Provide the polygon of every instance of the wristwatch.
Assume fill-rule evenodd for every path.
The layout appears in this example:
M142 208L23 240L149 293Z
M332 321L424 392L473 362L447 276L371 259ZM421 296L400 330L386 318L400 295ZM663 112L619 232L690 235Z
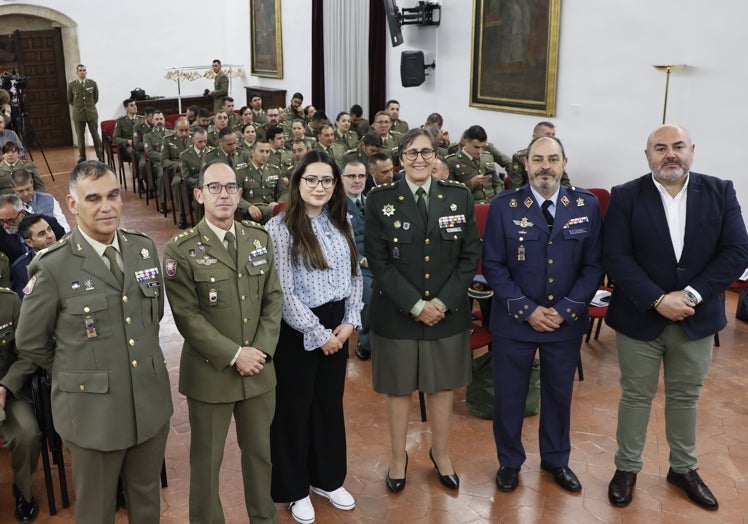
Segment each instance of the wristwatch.
M684 294L687 299L691 302L695 304L699 304L699 300L698 298L694 293L689 290L684 290Z

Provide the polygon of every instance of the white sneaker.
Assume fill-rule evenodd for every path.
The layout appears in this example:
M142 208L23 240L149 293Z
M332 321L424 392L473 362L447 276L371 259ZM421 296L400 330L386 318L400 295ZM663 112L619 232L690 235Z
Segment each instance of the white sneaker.
M315 512L311 502L310 495L304 498L291 503L289 507L293 518L298 522L302 524L311 524L315 522Z
M355 501L351 494L342 486L333 491L328 492L316 487L312 486L311 491L329 500L335 508L343 510L351 510L355 508Z

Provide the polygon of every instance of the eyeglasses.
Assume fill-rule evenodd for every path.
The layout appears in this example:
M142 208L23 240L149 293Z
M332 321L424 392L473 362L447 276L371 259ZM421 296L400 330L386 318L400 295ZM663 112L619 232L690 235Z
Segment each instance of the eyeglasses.
M326 177L320 178L313 176L302 176L301 178L305 181L308 188L313 189L317 187L321 183L323 189L329 189L333 187L335 180L333 177Z
M367 174L344 174L343 177L346 178L353 180L353 179L357 179L362 180L367 178Z
M415 161L420 153L422 159L427 160L431 159L434 155L435 151L434 149L426 148L428 149L417 150L413 149L403 152L403 156L410 161Z
M10 219L0 219L0 226L7 226L5 225L11 226L15 225L16 222L23 211L24 210L22 210L17 213L15 217Z
M217 182L213 182L206 185L201 186L200 189L207 188L208 192L212 194L220 194L225 187L227 194L235 194L240 191L240 187L238 183L233 183L221 184Z

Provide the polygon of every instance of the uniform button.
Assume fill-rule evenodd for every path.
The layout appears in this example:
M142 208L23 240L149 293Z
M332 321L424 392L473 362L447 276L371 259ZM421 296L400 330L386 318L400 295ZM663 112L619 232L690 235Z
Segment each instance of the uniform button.
M89 313L90 312L90 308L87 306L83 308L83 312L85 313Z
M529 309L529 306L528 305L524 305L524 309L527 310Z
M553 243L553 241L549 241L548 244L548 245L552 245Z
M85 387L82 383L80 386L79 384L79 390L81 391L85 391L86 388Z
M426 290L424 294L427 297L431 296L430 295L430 291Z
M394 239L393 237L393 242L396 243L398 242L398 238L396 236Z
M135 368L139 365L138 364L137 360L133 360L132 363L131 362L133 368Z
M244 343L245 346L249 346L250 345L250 341L249 340L245 340Z
M524 237L520 236L519 239L519 241L523 241L524 239Z
M241 297L241 301L245 301L246 300L246 296L242 295Z
M519 318L519 315L514 315L514 318L517 319Z
M554 296L552 295L548 295L548 300L553 300L554 298Z
M429 279L430 278L430 274L426 273L424 276L425 279Z
M430 239L428 238L425 239L425 244L428 245L430 244Z
M246 318L244 318L243 321L244 324L247 324L248 323L248 319Z
M135 343L134 339L129 339L128 343L130 346L134 346L135 344Z
M238 278L242 278L243 274L242 273L238 273Z
M455 234L454 237L454 239L458 239L458 235Z
M154 294L156 296L158 296L159 295L159 291L157 289Z
M126 303L128 302L128 298L127 296L123 296L122 300L125 304Z
M262 275L264 275L264 270L261 270L260 273Z
M430 260L430 255L429 257L428 255L424 257L424 261L427 262L431 261Z
M571 313L572 309L571 311L571 308L566 308L566 312L569 313Z
M518 314L520 315L524 314L524 311L522 310L520 310Z
M131 319L130 317L126 317L125 320L126 324L128 324L128 325L132 323Z
M548 264L552 264L554 263L553 259L549 259L548 262Z
M554 281L554 277L553 279L552 277L548 279L548 283L554 283L555 279Z
M215 278L213 277L211 277L210 280L210 282L215 282Z

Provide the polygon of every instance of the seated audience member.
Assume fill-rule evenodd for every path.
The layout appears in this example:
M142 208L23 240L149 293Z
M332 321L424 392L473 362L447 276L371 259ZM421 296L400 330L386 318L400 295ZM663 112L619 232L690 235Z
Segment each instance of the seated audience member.
M164 170L162 161L165 142L168 137L175 133L165 127L165 117L161 111L156 111L153 116L153 128L144 136L144 150L148 155L157 192L160 205L159 213L165 214L167 210L164 194L163 177Z
M449 166L451 177L455 180L464 184L471 190L475 203L486 203L494 196L503 190L503 183L494 166L492 156L485 151L487 143L487 134L481 126L473 125L463 133L463 146L457 153L447 156L446 160Z
M297 139L301 139L305 140L308 148L310 148L315 139L311 137L307 137L306 132L306 122L302 119L294 119L291 123L291 131L290 140L287 140L287 146L292 143L292 141Z
M15 517L18 522L31 524L39 515L39 506L32 496L32 476L39 461L41 446L41 437L31 399L30 380L37 368L36 365L18 355L15 345L15 330L18 323L21 302L17 295L8 289L0 288L0 332L0 397L3 419L0 423L0 436L10 456L10 465L13 471L13 481L12 490L15 500Z
M265 124L267 120L267 115L266 111L262 108L263 104L262 98L260 94L256 92L252 92L249 97L249 104L252 110L253 117L253 121L257 124Z
M0 89L0 120L3 120L4 124L7 125L11 123L12 117L12 113L10 103L10 94L5 89Z
M201 108L198 112L197 121L197 125L201 127L207 131L212 123L212 118L210 110L206 108Z
M304 119L306 123L310 123L314 115L317 111L317 109L312 105L308 105L303 108Z
M230 129L228 115L225 111L221 110L215 114L213 119L214 125L208 129L208 144L212 147L218 147L219 134L222 130L227 128ZM240 141L243 138L237 134Z
M318 110L320 111L315 110L309 120L305 129L305 136L315 138L318 130L321 125L330 123L324 111Z
M289 189L284 182L280 172L276 167L268 164L270 153L270 146L267 141L259 139L253 144L249 173L241 177L237 176L237 180L242 187L242 197L239 204L239 208L254 221L264 223L272 217L273 208L280 202L285 200Z
M144 181L146 176L146 161L144 153L144 138L146 134L150 132L153 127L153 117L157 109L152 106L147 106L144 111L144 119L135 125L133 131L133 143L134 147L133 152L137 160L137 175L139 182L139 190L141 193L145 191Z
M294 165L293 156L292 152L285 148L285 144L286 140L282 128L278 126L272 126L267 129L266 138L271 148L269 164L278 167L281 173L285 173L289 167Z
M443 147L439 145L441 143L442 135L440 128L433 124L425 124L422 128L429 132L434 138L435 142L437 145L437 153L442 156L446 157L449 153L447 147Z
M345 112L341 112L336 116L335 131L335 142L342 145L345 149L346 152L356 147L359 140L357 133L351 131L351 122L349 113Z
M302 106L303 100L304 98L302 94L297 92L292 95L290 106L286 107L287 117L291 119L302 118L303 120L304 116Z
M26 155L25 149L20 139L17 134L13 130L5 129L6 123L4 119L0 118L0 150L6 143L10 142L14 143L18 148L21 157L25 157Z
M22 255L29 249L24 239L18 231L18 226L27 214L20 198L14 194L0 194L0 226L0 251L6 254L11 265ZM42 216L52 228L57 241L65 235L65 231L53 216Z
M136 103L133 99L129 98L122 102L127 114L117 119L112 139L117 148L117 152L123 161L133 161L134 134L136 126L143 123L145 119L137 114L138 109Z
M382 149L382 140L380 136L372 131L364 135L356 149L353 149L346 152L343 157L343 164L356 160L368 166L368 162L371 155L378 152Z
M390 155L384 151L380 151L371 155L368 159L367 165L369 173L363 193L367 195L372 188L381 185L391 183L393 180L401 178L399 176L395 177L394 166Z
M0 163L0 194L8 194L13 192L10 180L11 175L14 171L22 169L28 172L32 175L34 189L38 191L44 191L45 187L36 165L31 161L20 160L20 151L17 145L13 142L8 142L2 147L3 159Z
M193 130L191 141L192 145L179 155L182 168L182 177L187 186L187 194L192 206L200 217L202 214L202 208L193 197L194 191L198 184L198 177L203 164L204 155L212 149L207 144L207 130L197 125ZM188 204L184 202L184 207Z
M242 106L239 111L241 123L241 127L247 124L254 123L251 108L247 106Z
M435 158L434 164L431 175L433 179L438 180L445 180L449 179L450 172L449 171L449 167L445 159L442 155L437 155Z
M181 197L180 185L181 183L180 168L181 162L181 154L191 147L190 129L188 121L186 117L178 117L174 123L174 132L164 138L161 156L161 166L170 184L171 190L179 216L178 226L181 230L186 228L186 218Z
M409 130L409 126L407 122L400 119L400 103L396 100L392 99L387 101L385 105L385 111L390 115L391 121L391 130L401 134L405 134Z
M226 95L223 99L222 110L225 111L228 117L228 126L236 130L241 124L241 117L234 112L234 98Z
M342 159L346 151L344 146L335 142L335 133L333 127L328 123L323 123L316 129L316 135L317 143L313 149L325 152L335 163L339 165L342 163Z
M250 158L250 154L247 150L238 148L238 139L234 131L227 127L221 130L217 147L206 153L203 159L203 166L218 162L226 164L230 166L236 175L237 181L249 175L251 162Z
M15 261L11 267L12 285L12 289L18 294L20 298L23 298L23 291L28 281L28 277L27 268L36 254L38 252L56 242L55 236L51 226L47 222L42 215L37 215L31 214L24 217L19 224L18 228L18 232L23 238L26 245L29 249Z
M284 174L284 183L287 185L294 170L306 153L311 150L306 141L302 138L292 140L293 165L288 168Z
M19 169L12 173L10 179L13 190L17 196L21 199L25 210L29 213L52 216L56 219L66 232L70 230L70 227L58 201L51 194L33 190L33 175L24 169Z
M9 260L7 256L4 252L0 251L0 288L11 288L10 268L10 264Z
M279 113L278 122L278 126L282 128L286 137L290 136L291 130L290 122L288 120L287 114L285 108L279 107L278 109Z
M349 112L351 119L351 128L358 136L360 140L369 132L370 126L369 121L363 117L363 110L361 106L357 104L353 104L350 109Z
M200 107L196 105L190 105L187 109L186 113L186 117L191 128L197 124L197 115L200 109Z
M440 113L434 112L429 115L426 120L423 127L427 126L432 125L438 128L440 132L440 137L437 146L441 148L448 148L450 144L449 134L447 130L443 129L444 120Z
M257 138L257 132L254 124L250 122L250 123L245 124L241 127L241 131L243 139L240 142L238 147L245 150L250 151L252 146Z
M514 189L520 187L529 183L525 162L528 150L526 148L515 152L511 160L511 164L507 169L507 174L510 180L509 188ZM547 121L541 121L535 125L532 135L532 139L544 136L548 136L555 137L556 132L554 123ZM561 180L561 184L567 186L571 185L567 172L564 170Z
M381 136L383 144L383 148L387 149L393 156L393 162L396 162L397 153L397 149L399 142L402 137L402 134L391 130L391 125L392 121L390 115L385 111L380 111L375 114L374 121L372 127L375 132Z

